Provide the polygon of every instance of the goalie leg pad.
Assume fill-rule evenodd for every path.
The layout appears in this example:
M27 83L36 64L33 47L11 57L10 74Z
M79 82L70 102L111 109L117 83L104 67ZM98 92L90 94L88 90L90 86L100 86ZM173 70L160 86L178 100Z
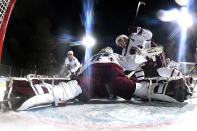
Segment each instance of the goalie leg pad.
M140 97L147 97L148 93L149 83L147 82L143 82L139 83L136 83L136 88L134 94L135 96Z
M52 94L43 94L41 95L37 95L33 97L32 97L23 103L17 110L20 110L18 111L22 110L26 110L30 108L44 104L52 104L50 103L54 102L54 98Z
M187 99L187 96L188 94L186 86L183 80L184 79L178 79L176 80L172 80L167 82L165 81L159 81L161 82L151 84L151 85L147 82L136 83L136 89L134 93L137 97L146 98L148 98L150 100L152 99L161 101L172 102L182 102Z
M66 101L74 98L80 94L82 93L81 87L79 86L77 81L75 80L73 80L66 83L64 82L61 82L53 88L53 94L56 102L57 101Z
M17 110L26 110L31 108L34 107L42 105L46 105L53 104L56 106L61 106L63 105L59 103L62 103L66 101L76 97L77 96L82 93L81 87L78 84L76 80L71 80L73 81L65 82L61 82L53 87L50 85L51 91L50 89L48 93L43 94L43 92L40 92L41 94L36 95L30 98L23 103ZM49 84L41 84L42 87L47 85L48 87L49 85ZM36 88L40 86L38 85L36 85Z

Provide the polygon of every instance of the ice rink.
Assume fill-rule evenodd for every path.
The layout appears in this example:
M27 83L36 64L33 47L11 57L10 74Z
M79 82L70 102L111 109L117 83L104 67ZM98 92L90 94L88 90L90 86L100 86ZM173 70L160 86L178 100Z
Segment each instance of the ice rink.
M148 131L165 130L180 130L178 131L187 130L193 130L196 128L197 110L197 101L196 94L194 94L193 98L183 103L172 103L150 102L142 102L133 100L131 101L125 101L121 99L114 101L103 99L102 100L94 99L86 104L81 103L76 101L68 103L66 107L45 107L31 110L27 111L13 112L14 111L6 112L0 112L0 131L11 131L15 130L20 131L33 131L37 130L58 131L93 131L117 131L121 130L128 131L136 130L138 131L142 130Z

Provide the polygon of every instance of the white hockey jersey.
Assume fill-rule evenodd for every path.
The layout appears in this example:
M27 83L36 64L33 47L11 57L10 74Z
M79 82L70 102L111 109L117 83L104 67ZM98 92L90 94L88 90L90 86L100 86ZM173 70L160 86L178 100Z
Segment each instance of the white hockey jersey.
M135 54L137 55L128 56L128 58L124 56L120 55L116 53L109 54L107 53L99 53L95 55L90 58L87 63L81 70L79 73L79 74L83 72L87 67L88 66L92 64L101 63L114 63L118 65L124 69L122 70L131 69L129 70L134 70L142 63L146 61L146 58L145 60L144 56Z
M122 52L122 56L126 57L125 58L126 63L127 61L126 67L124 67L124 70L128 70L129 71L134 70L141 64L147 61L146 58L146 56L142 55L140 51L136 49L144 49L151 48L151 41L147 41L142 35L136 34L131 34L129 42L127 46L127 48L123 48ZM138 80L143 80L145 75L143 70L140 67L137 72L136 71L135 75ZM131 49L134 48L135 52L134 54L131 53ZM133 65L135 66L130 66Z
M131 47L132 48L137 48L144 49L151 48L151 41L144 40L143 37L142 37L139 35L131 35L129 39L131 40L129 40L129 44L126 50L126 48L123 48L122 53L123 56L126 56L130 54ZM139 51L138 53L140 53Z
M72 60L69 60L67 56L65 60L65 65L70 67L71 72L75 72L79 69L80 65L80 64L77 58L73 56Z

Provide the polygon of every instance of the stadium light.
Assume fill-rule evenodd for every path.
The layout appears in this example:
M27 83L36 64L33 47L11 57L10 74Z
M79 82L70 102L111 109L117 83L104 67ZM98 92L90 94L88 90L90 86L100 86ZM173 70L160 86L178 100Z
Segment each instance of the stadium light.
M184 6L188 5L189 1L190 0L175 0L176 3L180 6Z
M182 7L180 10L180 13L177 20L178 23L181 28L186 29L192 26L193 24L193 19L191 15L189 13L186 7Z
M184 28L188 28L193 25L193 19L191 15L189 13L187 8L186 7L182 7L180 10L176 9L173 9L168 11L160 10L160 14L159 19L162 21L168 22L173 21L178 23L180 27L186 29Z
M87 48L92 48L95 44L95 39L93 37L89 36L85 36L82 41L82 44Z
M178 62L182 61L186 61L185 53L186 49L187 32L188 28L192 26L193 24L193 19L191 15L190 16L188 9L189 11L189 4L190 0L175 0L176 3L181 6L180 10L176 9L168 10L169 11L160 10L159 15L160 15L159 18L161 21L176 22L178 23L181 28L181 34L179 44L179 45Z
M173 9L169 10L165 11L167 10L160 10L159 12L159 16L158 16L160 20L165 22L174 21L178 18L176 17L179 16L179 12L180 13L178 9Z

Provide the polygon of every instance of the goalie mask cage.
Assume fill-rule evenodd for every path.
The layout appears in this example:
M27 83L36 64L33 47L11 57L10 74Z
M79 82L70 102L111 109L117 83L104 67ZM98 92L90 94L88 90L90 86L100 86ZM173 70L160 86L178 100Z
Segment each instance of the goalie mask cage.
M1 59L3 44L4 39L6 31L6 30L10 16L16 1L17 0L0 0L0 62L1 64Z

